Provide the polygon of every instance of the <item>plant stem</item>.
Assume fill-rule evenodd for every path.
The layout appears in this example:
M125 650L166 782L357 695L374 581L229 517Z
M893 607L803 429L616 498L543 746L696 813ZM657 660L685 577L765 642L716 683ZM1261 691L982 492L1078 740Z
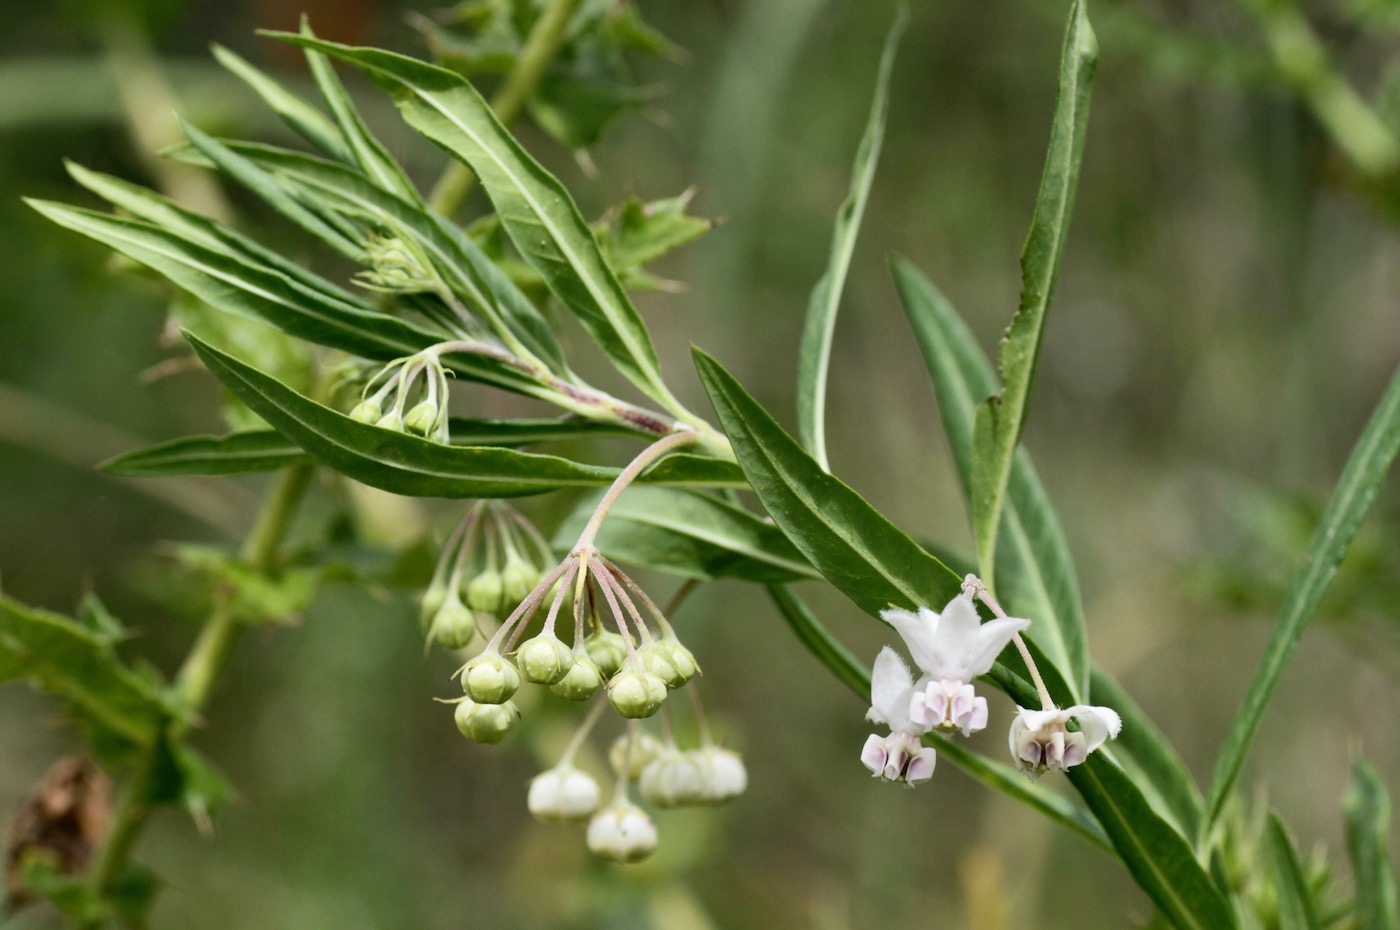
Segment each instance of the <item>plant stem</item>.
M238 616L223 603L212 609L177 676L175 686L186 714L169 722L165 733L147 748L135 766L120 807L89 872L88 885L99 895L107 893L126 868L128 858L152 809L152 792L164 745L185 735L206 703L221 672L241 626ZM263 504L242 549L242 557L254 571L265 573L275 567L278 549L310 483L315 466L298 464L282 473ZM100 927L101 921L84 926Z
M622 492L650 465L658 459L680 447L700 441L702 437L696 430L685 430L661 438L640 452L617 477L604 495L574 546L574 552L591 550L595 538L607 514Z
M491 102L491 108L501 124L508 125L518 117L539 85L550 63L563 43L568 26L580 4L580 0L553 0L535 23L511 71ZM453 162L445 171L430 194L429 208L449 218L458 211L473 187L475 178L469 168L460 162Z

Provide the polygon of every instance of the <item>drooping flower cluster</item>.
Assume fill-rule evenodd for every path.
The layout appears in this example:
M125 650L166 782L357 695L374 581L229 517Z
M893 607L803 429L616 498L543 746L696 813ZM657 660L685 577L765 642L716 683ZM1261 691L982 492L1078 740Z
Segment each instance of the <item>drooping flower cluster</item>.
M449 441L447 372L441 362L437 351L431 349L392 361L366 382L359 403L348 413L351 418L360 422L399 432L406 432L445 444Z
M880 614L900 635L922 674L917 680L893 648L886 647L877 655L872 672L872 705L866 719L890 727L888 736L870 735L862 749L861 760L876 778L915 785L931 778L936 760L935 749L923 745L923 735L933 730L959 731L966 737L987 727L988 703L975 693L973 681L991 669L1001 651L1018 638L1031 621L1007 616L978 579L969 575L961 592L939 614L923 606L914 612L891 608ZM1051 703L1028 652L1022 652L1041 693L1043 708L1037 712L1019 707L1008 737L1012 756L1020 770L1034 777L1051 770L1063 770L1078 764L1121 729L1121 719L1111 708L1080 705L1061 710ZM984 624L979 617L973 596L985 601L996 616ZM1067 729L1071 721L1077 722L1078 730Z

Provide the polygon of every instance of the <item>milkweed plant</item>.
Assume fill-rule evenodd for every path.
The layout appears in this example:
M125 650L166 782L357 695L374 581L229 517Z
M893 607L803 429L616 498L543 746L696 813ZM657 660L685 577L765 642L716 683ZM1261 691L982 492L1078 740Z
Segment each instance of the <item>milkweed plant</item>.
M10 851L11 906L47 900L78 926L143 925L157 885L132 857L151 811L177 804L205 823L228 793L221 775L190 745L224 665L242 630L297 609L315 581L281 546L316 473L432 501L447 528L419 602L427 676L445 676L439 725L506 752L533 688L578 707L576 735L514 800L541 821L583 825L556 835L616 864L642 861L666 841L667 808L742 803L749 780L766 778L762 758L743 758L706 724L705 663L669 622L695 584L721 577L764 586L777 616L836 684L855 691L872 731L865 743L831 749L871 773L870 793L916 787L933 803L950 766L1116 858L1156 909L1149 926L1191 928L1397 928L1396 888L1385 852L1389 803L1378 775L1360 758L1344 805L1355 892L1341 890L1326 859L1300 857L1283 822L1240 801L1237 779L1280 676L1400 445L1400 380L1392 381L1356 445L1281 608L1277 625L1203 792L1161 730L1093 658L1069 548L1021 437L1076 193L1098 51L1085 1L1073 2L1063 40L1048 151L1021 262L1022 293L993 363L947 299L908 261L891 262L900 305L930 374L973 529L975 557L954 568L830 471L825 424L828 366L838 308L881 147L892 64L905 18L898 14L878 64L871 112L797 348L796 431L788 430L711 354L693 351L708 409L686 407L662 367L632 294L663 285L647 264L710 230L681 197L647 203L633 197L595 225L506 127L524 112L563 142L582 148L608 120L570 109L568 93L540 80L551 62L594 54L621 81L621 51L668 47L627 5L549 0L520 21L498 4L476 4L459 33L434 27L439 63L319 39L309 27L266 37L302 49L321 100L312 102L223 48L215 55L306 142L305 149L218 138L190 124L168 157L212 171L247 190L305 235L326 262L296 260L152 190L72 164L72 179L115 209L107 212L36 200L33 209L175 286L174 327L228 394L232 433L175 439L107 462L109 473L147 477L276 472L249 537L236 553L189 547L178 564L216 580L209 616L173 679L118 656L125 628L91 595L73 618L0 599L0 677L28 679L64 702L96 762L65 762L49 779L89 791L113 778L111 810L76 818L59 844L36 807L15 830ZM390 96L406 124L450 156L452 166L426 197L356 111L337 69L359 71ZM827 583L885 629L888 644L872 657L851 654L798 594L797 583ZM582 379L564 349L563 325L578 327L630 387L616 394ZM515 44L498 97L488 104L469 79L491 68L471 29L512 33ZM472 417L468 383L523 396L538 408L533 418ZM508 501L543 494L567 495L573 509L557 528L538 528ZM629 452L594 463L536 449L596 437ZM639 568L685 579L675 597L663 597L632 578ZM984 729L1006 733L1004 754L971 750L961 739ZM464 225L458 207L476 186L490 204ZM593 739L610 770L589 770L579 751Z

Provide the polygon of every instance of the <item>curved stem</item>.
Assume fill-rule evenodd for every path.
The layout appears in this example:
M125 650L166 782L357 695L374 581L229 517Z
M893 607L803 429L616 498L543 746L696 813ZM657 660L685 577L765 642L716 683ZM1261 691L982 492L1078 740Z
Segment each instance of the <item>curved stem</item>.
M692 429L670 434L658 440L640 452L614 481L602 498L575 545L574 551L590 550L605 517L620 495L647 467L665 455L682 447L700 441L701 435Z
M1042 710L1055 710L1057 706L1052 699L1035 662L1020 634L1016 633L1011 637L1031 676L1042 705ZM970 588L975 592L977 597L990 608L995 616L1004 619L1008 616L995 598L981 581L970 574L964 584L965 589Z

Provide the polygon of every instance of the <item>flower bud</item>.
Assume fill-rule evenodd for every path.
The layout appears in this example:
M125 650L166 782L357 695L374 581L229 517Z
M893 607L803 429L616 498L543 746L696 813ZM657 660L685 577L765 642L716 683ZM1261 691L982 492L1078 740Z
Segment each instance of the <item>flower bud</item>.
M598 809L601 797L601 790L597 782L588 774L570 765L561 765L537 775L532 781L528 790L527 807L537 819L546 822L562 822L586 819Z
M502 579L497 571L488 569L482 572L468 582L465 590L466 602L473 610L488 613L495 613L500 609L502 602Z
M669 688L674 688L684 684L685 679L668 653L656 640L637 648L634 661L649 673L658 678Z
M608 757L612 769L618 776L633 780L637 779L649 764L666 750L664 745L655 737L645 733L639 732L635 734L624 734L615 740L609 750Z
M358 422L366 424L374 424L380 419L383 413L379 403L372 399L360 401L350 412L349 417Z
M541 576L533 566L517 555L513 554L507 558L506 563L501 572L504 603L516 605L525 600L539 582Z
M572 650L552 633L542 633L521 644L515 654L516 662L524 679L531 682L549 685L555 684L565 677L574 663Z
M420 603L420 622L426 627L430 627L432 620L445 603L449 593L446 587L440 584L429 587L424 593Z
M647 857L655 850L658 839L655 824L644 811L630 803L620 802L608 806L593 816L587 830L587 844L590 851L603 858L622 863L636 862Z
M404 427L401 419L396 410L392 409L375 422L375 426L397 432L403 432Z
M476 620L472 612L454 595L446 600L434 616L428 633L429 639L449 649L465 648L473 639L477 630Z
M610 679L620 670L627 658L627 650L625 641L619 633L600 630L587 637L584 644L588 655L594 662L605 680Z
M421 436L428 437L432 435L437 424L438 412L437 405L426 399L421 401L408 411L404 418L404 425L407 431Z
M551 691L557 695L573 701L585 701L592 697L604 683L597 666L587 654L581 652L575 654L573 663L564 677L551 686Z
M655 645L669 658L675 667L682 683L686 682L699 673L700 669L692 652L677 639L670 635L657 641Z
M520 687L521 677L515 666L496 651L487 651L469 660L462 671L461 680L464 691L473 701L483 704L500 704L509 700Z
M659 709L666 698L667 688L664 680L630 661L624 668L607 683L607 696L612 706L623 717L633 719L649 717Z
M747 772L740 755L734 751L711 746L688 753L696 762L702 773L702 800L707 803L722 803L743 794L747 787Z
M673 747L668 749L643 770L639 782L641 796L645 801L658 807L665 808L702 803L705 799L704 794L705 779L701 767L689 753L683 753Z
M453 715L458 728L463 735L476 742L490 744L498 743L508 734L520 717L520 713L513 701L497 704L480 704L469 699L459 702Z

